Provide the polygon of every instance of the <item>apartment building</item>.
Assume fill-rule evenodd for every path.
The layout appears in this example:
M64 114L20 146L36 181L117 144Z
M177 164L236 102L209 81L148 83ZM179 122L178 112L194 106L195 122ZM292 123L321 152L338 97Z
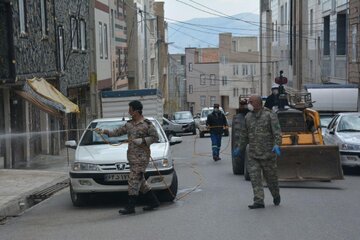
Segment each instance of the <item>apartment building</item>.
M239 107L239 102L242 97L247 97L252 94L260 94L260 55L258 49L258 37L235 37L230 33L223 33L219 35L219 55L220 59L219 72L220 79L219 86L219 93L224 110L234 115Z
M127 45L127 28L125 19L126 15L124 3L122 0L109 0L110 16L110 33L111 63L112 89L117 90L124 90L128 89L128 81L127 77L128 71L128 58L127 54L128 50Z
M169 106L167 111L164 111L165 113L170 114L177 111L187 110L189 109L187 104L186 95L186 89L185 66L185 54L169 54L168 82L169 96Z
M47 90L57 95L63 95L67 96L82 109L89 109L90 107L84 96L88 95L89 77L89 68L90 56L88 51L89 41L86 34L89 30L89 4L84 2L64 0L60 1L38 1L36 5L26 0L14 1L0 1L1 32L0 37L0 57L3 64L0 64L0 133L7 138L0 138L0 167L11 168L22 162L27 162L39 154L58 154L64 142L71 133L67 131L62 131L70 126L76 130L81 124L85 125L86 117L86 111L79 113L77 105L75 111L64 108L52 96L43 97L39 90L47 86L52 86ZM43 79L32 81L38 85L36 89L32 88L29 80L35 77ZM64 98L63 104L71 103L69 99Z
M185 61L186 69L185 74L186 78L187 98L187 102L190 111L194 114L199 113L203 107L213 106L214 103L219 103L223 107L220 96L219 91L220 81L226 83L227 79L220 79L219 74L220 69L219 62L219 48L185 48Z
M288 85L300 90L305 83L316 83L325 82L344 83L348 82L347 78L347 53L346 49L347 43L348 0L326 0L322 1L316 0L301 1L287 0L263 0L261 3L261 39L260 44L262 89L269 89L276 76L278 76L280 70L284 70L284 74L289 80Z

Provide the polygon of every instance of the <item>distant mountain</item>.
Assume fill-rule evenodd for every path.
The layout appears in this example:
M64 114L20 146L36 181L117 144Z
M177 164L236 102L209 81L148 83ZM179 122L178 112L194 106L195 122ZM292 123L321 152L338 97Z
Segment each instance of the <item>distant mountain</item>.
M182 22L169 22L168 27L168 33L169 51L171 54L178 53L184 53L186 47L218 47L218 33L231 32L233 36L259 36L259 15L251 13L242 13L229 17L196 18Z

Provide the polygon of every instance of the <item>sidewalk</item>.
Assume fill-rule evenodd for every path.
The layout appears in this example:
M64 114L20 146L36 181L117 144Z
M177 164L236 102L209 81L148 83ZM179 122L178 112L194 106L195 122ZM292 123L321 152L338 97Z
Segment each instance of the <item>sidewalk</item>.
M69 149L69 163L68 165L67 150L65 147L58 156L48 155L40 155L38 156L30 162L18 164L14 169L0 169L0 221L5 218L11 216L16 216L44 199L34 199L33 197L45 189L47 194L43 196L49 196L59 190L67 186L68 172L70 165L74 158L75 151L73 149Z

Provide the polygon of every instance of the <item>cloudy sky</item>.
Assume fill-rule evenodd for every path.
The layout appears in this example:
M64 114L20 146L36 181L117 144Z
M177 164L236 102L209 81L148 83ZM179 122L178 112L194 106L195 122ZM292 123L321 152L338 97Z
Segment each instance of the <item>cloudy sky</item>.
M171 21L170 19L181 21L185 21L194 18L215 17L217 16L206 13L206 11L214 13L219 14L223 13L229 15L234 15L239 13L248 12L259 14L259 0L158 0L165 2L165 17L168 18L167 21ZM201 11L196 9L195 8L201 9ZM218 13L214 12L215 9Z

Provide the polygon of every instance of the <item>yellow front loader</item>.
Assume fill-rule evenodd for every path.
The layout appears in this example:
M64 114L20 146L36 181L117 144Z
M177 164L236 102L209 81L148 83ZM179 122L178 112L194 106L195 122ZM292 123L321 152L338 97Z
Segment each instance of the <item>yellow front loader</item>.
M311 106L311 95L307 93L303 93L291 92L287 89L289 103L291 108L282 109L276 111L280 124L282 135L281 156L277 158L278 174L280 181L297 181L316 180L325 181L330 180L343 179L343 174L340 159L340 155L338 146L334 145L333 146L325 145L323 141L320 124L319 112L307 107ZM245 152L241 154L242 157L238 157L232 156L233 174L244 174L246 180L249 180L249 175L246 168L248 157L248 147ZM240 136L240 130L244 123L244 117L239 114L234 117L232 127L232 149L236 148L235 144Z
M343 179L343 174L340 160L340 156L338 146L334 145L332 146L324 145L321 132L320 124L320 120L318 112L312 109L306 108L302 110L293 109L279 110L277 113L281 128L282 134L281 156L277 158L279 180L299 181L308 180L328 180Z

